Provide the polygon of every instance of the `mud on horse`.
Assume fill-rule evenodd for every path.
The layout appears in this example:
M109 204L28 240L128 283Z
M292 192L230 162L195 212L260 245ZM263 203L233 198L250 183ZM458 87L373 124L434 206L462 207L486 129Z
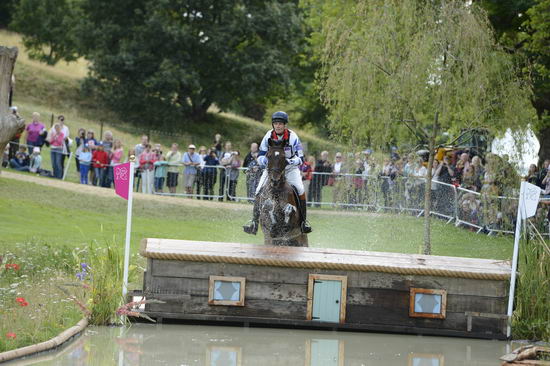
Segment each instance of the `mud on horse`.
M267 155L268 160L267 169L269 178L256 197L255 208L259 210L259 222L264 234L264 241L265 245L297 246L308 247L308 242L307 235L302 232L301 228L302 218L300 214L299 199L295 191L285 178L285 170L287 163L284 149L287 142L269 139L269 149Z

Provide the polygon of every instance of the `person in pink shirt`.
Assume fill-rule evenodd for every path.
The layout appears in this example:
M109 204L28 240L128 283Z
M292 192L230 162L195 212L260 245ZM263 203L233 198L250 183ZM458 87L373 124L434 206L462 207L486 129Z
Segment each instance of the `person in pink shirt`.
M41 147L42 143L41 138L41 134L43 134L45 130L45 126L39 121L40 115L37 111L32 114L32 123L28 124L26 128L27 136L26 140L28 147L29 151L32 151L35 146Z
M118 139L116 139L113 146L111 156L111 165L116 165L120 164L122 159L123 153L123 146L122 142Z
M109 188L114 180L114 175L113 166L120 164L123 156L123 147L122 143L119 139L115 139L110 149L109 154L110 163L107 172L107 179L106 181Z
M55 178L62 179L63 175L62 161L63 153L63 147L65 136L61 130L61 126L57 122L54 126L54 129L51 133L49 137L53 174Z
M140 167L142 171L142 192L145 193L152 194L153 190L154 176L154 164L157 159L157 154L151 150L151 145L147 143L145 146L145 150L139 155L139 159Z

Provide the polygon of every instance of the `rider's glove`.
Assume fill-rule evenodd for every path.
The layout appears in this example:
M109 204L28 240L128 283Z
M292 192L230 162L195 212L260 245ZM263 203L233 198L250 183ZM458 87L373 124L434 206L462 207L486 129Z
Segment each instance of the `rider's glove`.
M258 157L257 160L260 167L263 168L268 165L268 160L266 156L264 155L262 155Z
M302 164L302 160L298 157L296 156L289 159L287 159L288 164L291 165L298 166Z

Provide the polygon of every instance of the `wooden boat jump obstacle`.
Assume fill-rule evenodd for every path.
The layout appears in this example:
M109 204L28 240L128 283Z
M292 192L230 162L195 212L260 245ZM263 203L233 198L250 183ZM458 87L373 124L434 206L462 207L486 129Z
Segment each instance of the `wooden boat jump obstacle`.
M173 319L222 323L227 322L281 327L322 328L363 331L373 331L496 339L506 339L508 290L511 270L508 262L493 260L316 248L263 246L247 244L158 239L142 239L140 254L147 258L147 269L144 276L143 297L161 300L165 302L146 304L144 312L156 320Z

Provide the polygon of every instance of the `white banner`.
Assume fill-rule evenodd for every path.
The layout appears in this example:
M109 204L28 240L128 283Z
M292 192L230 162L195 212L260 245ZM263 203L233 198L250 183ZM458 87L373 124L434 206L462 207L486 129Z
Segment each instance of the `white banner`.
M535 185L523 181L520 190L520 211L521 219L526 219L535 215L540 197L541 188Z

